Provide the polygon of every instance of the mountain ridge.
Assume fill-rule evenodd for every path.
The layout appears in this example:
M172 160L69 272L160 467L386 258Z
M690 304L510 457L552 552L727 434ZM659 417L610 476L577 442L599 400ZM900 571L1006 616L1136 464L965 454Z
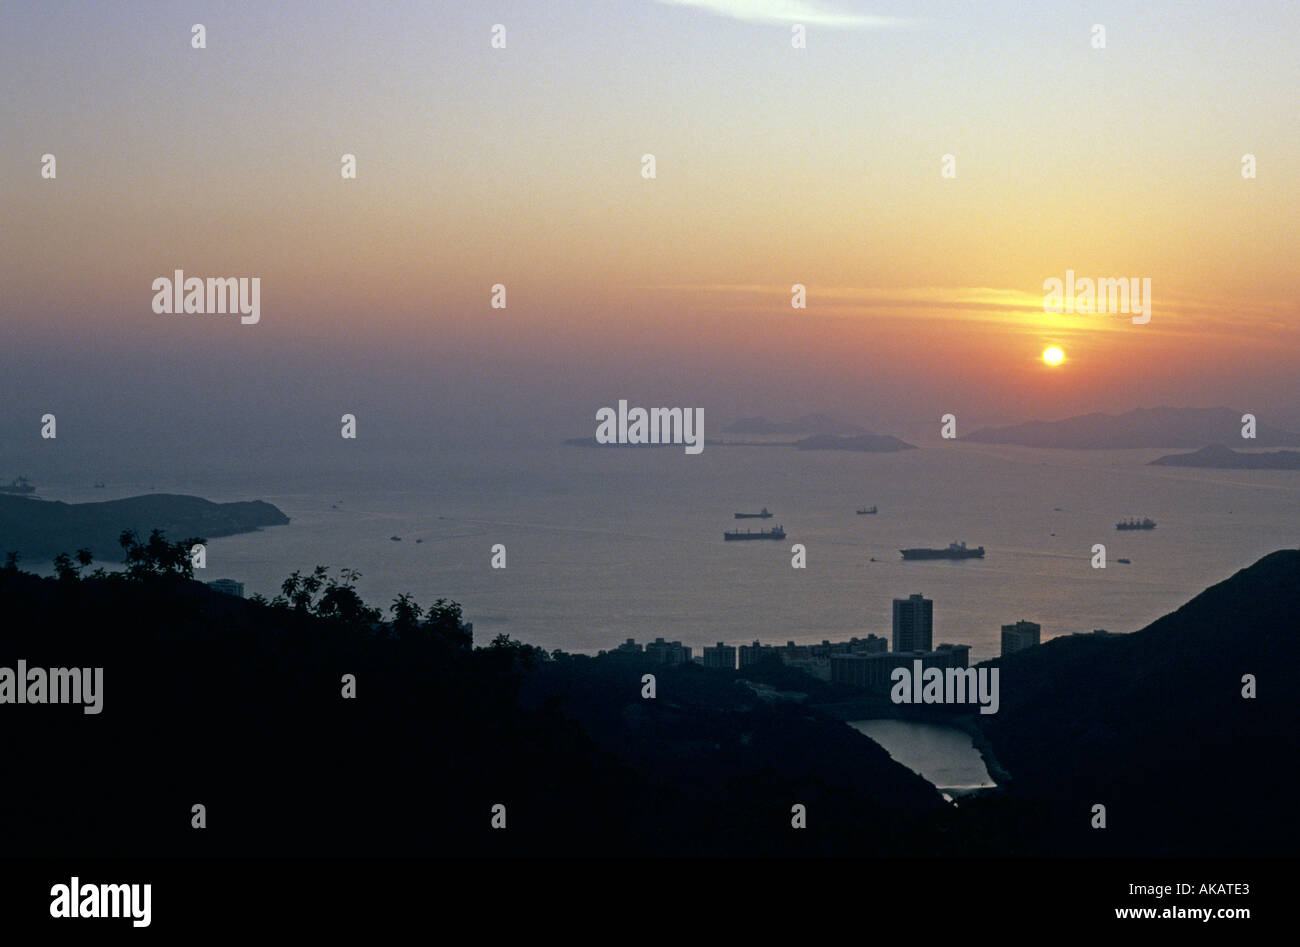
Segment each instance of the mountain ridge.
M1241 435L1243 412L1229 407L1199 408L1160 406L1153 408L1140 408L1117 415L1097 412L1051 421L1036 420L1008 426L982 428L959 439L980 443L1070 449L1189 448L1198 448L1208 443L1224 442ZM1259 447L1300 446L1300 435L1263 423L1256 423L1256 437L1248 444Z

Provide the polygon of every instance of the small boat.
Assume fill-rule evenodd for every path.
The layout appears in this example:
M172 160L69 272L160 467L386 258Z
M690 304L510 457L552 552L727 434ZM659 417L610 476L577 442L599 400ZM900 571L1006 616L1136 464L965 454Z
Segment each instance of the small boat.
M389 538L393 541L401 541L401 537L399 536L394 535Z
M101 481L96 481L93 486L99 489L105 488L105 484Z
M1116 524L1116 530L1148 530L1156 528L1156 523L1148 517L1141 520L1131 519L1121 521Z
M1131 564L1131 560L1127 558L1117 558L1116 562L1126 564Z
M424 541L421 539L417 539L415 542L418 544L422 543Z
M20 476L10 481L9 485L0 485L0 493L9 493L25 495L35 492L35 488L25 476Z
M735 513L733 518L737 519L758 518L762 519L771 518L773 515L765 507L758 513Z
M874 505L868 508L862 508L857 510L857 515L872 515L878 512L878 508Z

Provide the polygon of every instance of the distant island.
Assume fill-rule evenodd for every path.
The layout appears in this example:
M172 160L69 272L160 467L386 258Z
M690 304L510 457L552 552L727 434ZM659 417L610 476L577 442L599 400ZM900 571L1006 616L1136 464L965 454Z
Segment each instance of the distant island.
M866 433L850 437L843 437L827 434L814 435L797 441L750 441L705 439L705 446L793 448L801 450L831 450L865 452L890 452L919 449L915 446L892 436ZM681 445L669 443L657 444L601 444L593 437L574 437L565 439L565 446L613 448L649 448L674 447L680 450Z
M812 434L856 435L869 433L864 427L823 414L810 414L791 421L774 421L765 417L754 417L737 420L723 429L724 433L731 434L758 435L789 435Z
M1188 454L1168 455L1151 461L1149 465L1158 465L1203 468L1248 469L1282 469L1293 470L1300 469L1300 451L1280 451L1261 453L1237 452L1219 443Z
M615 442L605 443L600 442L593 436L566 438L563 443L567 446L611 448L674 448L681 452L683 445L680 443L669 442L655 443L619 443ZM717 446L726 443L720 440L706 438L704 442L706 446Z
M1241 435L1243 412L1229 407L1203 408L1162 407L1138 409L1119 415L1095 413L1054 421L1033 421L1011 426L980 429L960 439L982 443L1070 449L1193 448L1209 443L1222 442ZM1251 446L1265 447L1300 446L1300 435L1260 422Z
M831 450L865 452L891 452L905 450L916 450L916 446L889 435L866 434L850 437L839 437L827 434L822 434L809 437L796 442L792 445L800 450Z
M765 417L743 418L723 428L724 433L734 436L730 439L705 439L705 446L760 447L793 447L800 450L835 450L861 452L890 452L918 448L893 436L875 434L856 424L845 422L825 414L809 414L791 421L774 421ZM599 443L594 436L566 438L563 443L567 446L592 447L680 447L680 444L631 444ZM801 434L810 435L798 440L772 440L763 438Z
M89 548L98 559L120 561L122 554L118 536L125 530L134 530L144 536L157 527L174 536L212 538L254 531L266 526L285 525L291 521L276 506L262 501L217 503L192 495L154 494L109 501L73 504L0 494L0 553L16 552L28 560L46 558L74 549Z

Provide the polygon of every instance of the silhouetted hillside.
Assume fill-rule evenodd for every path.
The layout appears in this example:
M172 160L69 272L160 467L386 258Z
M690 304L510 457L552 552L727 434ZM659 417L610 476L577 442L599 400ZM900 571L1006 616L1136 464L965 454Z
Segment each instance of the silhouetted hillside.
M0 667L104 667L103 713L86 715L79 706L3 705L0 732L9 765L27 775L0 788L0 833L9 854L665 854L906 854L915 817L944 807L934 789L887 757L874 743L836 722L810 717L798 704L768 706L730 678L693 667L659 669L659 697L642 701L639 669L583 657L531 668L539 652L502 638L476 651L448 643L458 632L406 617L384 625L362 607L346 583L322 585L295 575L283 601L273 606L214 592L181 576L40 578L11 568L0 570ZM809 829L798 833L789 826L793 803L809 807ZM490 829L490 808L498 802L507 806L507 831ZM207 806L208 829L191 828L193 804ZM356 699L341 697L343 674L356 675Z
M145 535L156 528L178 539L185 537L211 538L253 531L266 526L289 524L289 518L271 504L261 501L217 503L189 495L151 494L117 500L76 504L0 495L0 553L19 552L27 560L44 559L80 548L89 548L98 559L120 558L119 534L128 529Z
M1012 797L1043 807L1042 818L1022 831L1049 850L1144 855L1294 854L1299 840L1294 802L1300 734L1300 549L1272 553L1137 633L1108 637L1070 636L989 663L1001 666L1001 710L976 719L1012 776ZM1107 805L1107 829L1088 829L1092 804ZM1259 696L1244 699L1242 676L1255 674Z
M692 826L683 854L906 854L915 850L912 836L924 820L948 809L934 786L896 762L880 746L838 720L812 711L800 701L762 699L744 681L765 674L704 668L694 664L666 666L643 660L573 656L540 666L525 682L521 697L530 704L548 703L579 724L597 745L635 772L640 790L657 803L643 814L663 832L666 822ZM795 834L789 826L792 803L808 807L809 831ZM820 694L835 689L795 671L788 676L804 691ZM646 673L656 677L657 698L643 699L641 680ZM675 815L662 804L674 796L690 801Z
M1149 855L1292 854L1298 841L1292 803L1300 707L1296 615L1300 613L1300 550L1274 553L1138 633L1110 638L1068 637L1001 659L1000 710L972 719L1013 778L1003 790L965 797L956 809L872 742L835 718L857 692L772 663L734 671L646 664L643 658L546 655L502 636L475 650L456 605L439 600L426 611L402 596L385 622L352 591L355 573L292 575L274 602L246 601L192 582L184 546L155 538L129 544L129 572L78 577L79 566L64 558L58 579L0 568L0 668L104 668L101 714L84 714L80 705L0 704L0 735L10 776L0 789L0 837L11 855L325 854L488 855ZM1241 698L1241 675L1257 675L1258 699ZM1095 803L1107 806L1107 829L1089 828ZM507 830L491 829L491 807L506 805ZM807 830L790 827L794 804L807 807ZM190 827L194 804L207 806L207 829ZM641 696L646 673L656 676L656 698ZM342 696L344 674L355 675L356 698Z

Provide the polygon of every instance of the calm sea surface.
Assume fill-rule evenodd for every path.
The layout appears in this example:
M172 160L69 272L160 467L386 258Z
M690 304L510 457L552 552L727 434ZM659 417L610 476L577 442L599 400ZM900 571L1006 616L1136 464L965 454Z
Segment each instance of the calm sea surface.
M210 541L206 580L229 576L270 597L288 573L320 564L359 569L366 600L385 604L404 590L426 603L442 595L461 601L479 643L500 632L544 647L593 652L631 637L679 639L690 644L834 640L867 633L890 635L891 599L918 592L934 600L935 641L970 643L973 661L997 656L1000 625L1024 618L1042 624L1044 638L1097 628L1135 631L1272 550L1296 546L1300 529L1300 472L1184 470L1144 466L1165 451L1067 451L996 447L957 442L892 454L801 452L789 448L710 446L694 457L681 450L552 446L455 453L415 450L337 450L319 457L212 458L168 473L88 470L34 478L47 499L103 500L150 491L198 494L214 500L268 499L293 519L291 525ZM776 517L739 526L785 526L785 542L724 543L722 532L738 525L731 514L767 506ZM984 560L903 562L898 548L956 541L987 547ZM1151 532L1116 532L1114 522L1128 516L1151 516L1160 526ZM1106 544L1109 568L1090 567L1092 544ZM507 569L490 569L491 546L507 546ZM807 569L790 568L793 543L807 546ZM879 515L856 516L856 507L875 504Z

